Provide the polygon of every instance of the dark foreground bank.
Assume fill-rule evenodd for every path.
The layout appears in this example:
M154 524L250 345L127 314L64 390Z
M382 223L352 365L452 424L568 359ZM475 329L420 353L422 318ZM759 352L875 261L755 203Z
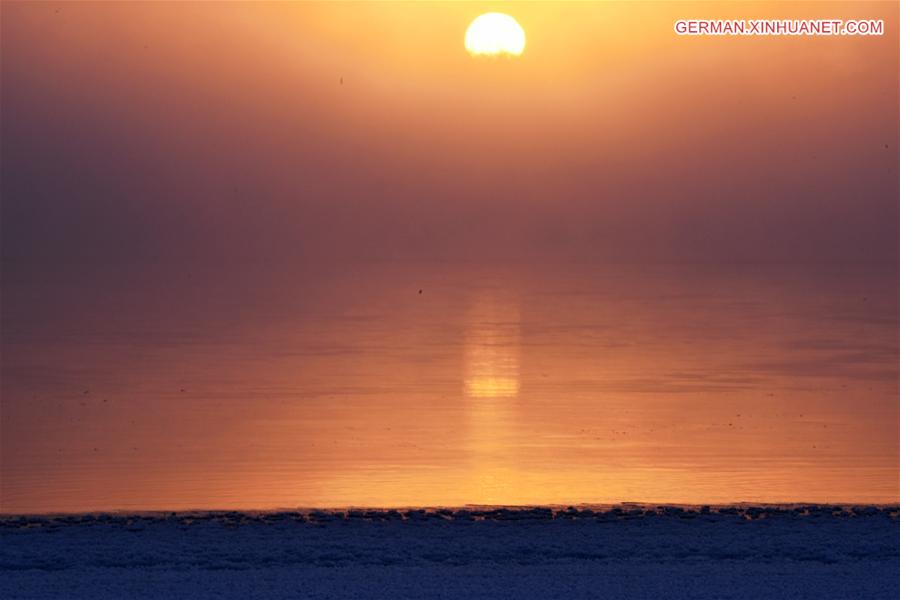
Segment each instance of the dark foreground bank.
M46 517L0 517L0 596L9 600L23 598L561 598L894 598L900 582L900 507L844 507L839 506L694 508L628 507L609 509L527 509L241 513L185 513L141 516L101 515Z

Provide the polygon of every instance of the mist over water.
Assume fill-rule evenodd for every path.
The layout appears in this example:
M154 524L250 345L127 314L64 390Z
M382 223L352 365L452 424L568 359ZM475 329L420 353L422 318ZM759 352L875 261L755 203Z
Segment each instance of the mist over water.
M4 281L3 328L2 510L6 512L368 505L376 506L601 502L897 501L897 275L895 266L777 265L636 265L484 263L455 263L359 264L336 267L233 265L226 268L81 268L59 276Z
M0 512L310 506L732 501L883 502L898 500L898 110L897 5L842 3L840 18L879 18L888 25L883 36L817 37L677 36L672 24L699 8L681 3L504 2L527 33L528 49L516 60L475 60L464 49L464 32L479 10L471 3L54 3L21 2L2 5L2 236ZM834 4L766 3L765 18L836 18ZM704 18L748 18L739 4L704 5Z

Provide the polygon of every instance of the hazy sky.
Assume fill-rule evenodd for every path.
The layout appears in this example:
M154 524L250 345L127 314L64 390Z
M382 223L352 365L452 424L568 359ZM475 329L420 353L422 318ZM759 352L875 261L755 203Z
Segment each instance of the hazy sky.
M394 258L564 257L603 261L684 260L895 260L897 239L898 7L896 3L696 4L536 3L4 3L2 25L2 238L4 266L144 260ZM780 38L691 38L675 36L672 23L680 17L763 17L885 18L884 37ZM498 8L516 16L526 30L529 45L519 60L475 60L463 51L463 33L474 15Z

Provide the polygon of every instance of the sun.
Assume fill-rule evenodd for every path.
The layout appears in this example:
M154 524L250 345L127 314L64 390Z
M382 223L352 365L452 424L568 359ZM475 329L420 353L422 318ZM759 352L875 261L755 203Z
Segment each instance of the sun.
M515 19L507 14L493 12L480 15L469 26L465 35L465 46L468 52L474 56L483 55L500 55L517 56L521 55L525 47L525 33L523 29Z

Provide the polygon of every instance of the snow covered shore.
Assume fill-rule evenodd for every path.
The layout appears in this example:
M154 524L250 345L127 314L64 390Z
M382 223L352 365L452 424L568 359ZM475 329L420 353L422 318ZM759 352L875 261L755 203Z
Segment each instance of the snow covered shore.
M603 509L498 509L379 511L308 511L257 513L197 513L36 517L0 516L0 596L6 599L43 598L678 598L893 598L900 585L900 507L838 507L834 506L694 508L627 506Z

